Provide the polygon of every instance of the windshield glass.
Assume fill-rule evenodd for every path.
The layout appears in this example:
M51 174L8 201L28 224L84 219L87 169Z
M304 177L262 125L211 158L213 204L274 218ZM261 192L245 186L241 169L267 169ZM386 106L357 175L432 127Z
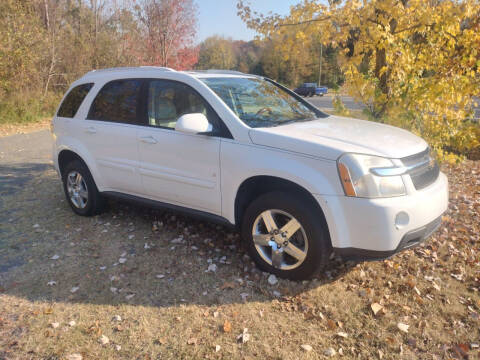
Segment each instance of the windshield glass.
M200 80L209 86L230 108L242 121L252 128L261 127L270 127L295 122L312 120L318 117L318 114L284 90L280 87L266 80L255 78L243 78L226 77L222 78L201 78Z

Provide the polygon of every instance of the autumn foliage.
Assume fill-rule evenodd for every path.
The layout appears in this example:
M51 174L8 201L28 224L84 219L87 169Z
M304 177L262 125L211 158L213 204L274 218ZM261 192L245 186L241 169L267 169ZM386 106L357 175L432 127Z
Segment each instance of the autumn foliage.
M50 116L58 104L59 98L73 81L92 69L121 66L155 65L166 66L181 70L191 69L197 61L198 53L194 43L197 26L197 8L193 0L147 0L125 1L95 0L1 0L0 5L0 89L0 122L23 122L33 120L39 116Z
M254 11L247 2L240 0L238 4L239 14L248 25L267 38L281 37L284 41L277 47L290 55L307 43L321 42L340 50L338 63L345 76L347 92L367 105L371 116L378 121L387 122L407 128L425 137L443 158L456 159L452 152L459 152L478 145L475 133L479 126L470 122L475 98L480 96L480 3L476 0L453 1L413 0L329 1L327 5L322 1L307 0L291 8L290 14L286 16L273 15L265 16Z

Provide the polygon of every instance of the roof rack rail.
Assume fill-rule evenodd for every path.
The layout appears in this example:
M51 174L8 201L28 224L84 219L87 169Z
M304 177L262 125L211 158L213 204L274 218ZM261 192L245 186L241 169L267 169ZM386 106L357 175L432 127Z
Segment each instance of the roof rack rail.
M233 70L215 69L210 69L206 70L193 70L189 72L208 73L224 74L241 75L246 75L245 73L238 71Z
M87 74L90 74L104 72L110 72L126 70L149 70L170 71L174 71L176 70L167 67L151 66L141 66L137 67L118 67L99 69L95 69L88 72Z

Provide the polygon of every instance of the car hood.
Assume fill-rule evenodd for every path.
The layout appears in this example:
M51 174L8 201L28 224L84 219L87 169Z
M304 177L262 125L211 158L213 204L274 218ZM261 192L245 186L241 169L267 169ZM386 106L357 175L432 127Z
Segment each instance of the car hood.
M382 156L390 158L402 158L423 151L428 145L423 139L403 129L375 122L336 116L328 116L330 117L267 128L259 128L251 129L249 133L252 142L256 144L328 159L335 160L343 153L350 152Z

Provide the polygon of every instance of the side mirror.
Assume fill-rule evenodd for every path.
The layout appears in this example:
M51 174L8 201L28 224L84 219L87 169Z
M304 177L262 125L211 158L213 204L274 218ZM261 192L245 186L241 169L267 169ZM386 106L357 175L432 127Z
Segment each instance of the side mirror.
M175 130L186 133L194 134L212 132L212 125L208 121L205 115L201 113L191 113L189 114L185 114L180 117L177 121L175 126Z

